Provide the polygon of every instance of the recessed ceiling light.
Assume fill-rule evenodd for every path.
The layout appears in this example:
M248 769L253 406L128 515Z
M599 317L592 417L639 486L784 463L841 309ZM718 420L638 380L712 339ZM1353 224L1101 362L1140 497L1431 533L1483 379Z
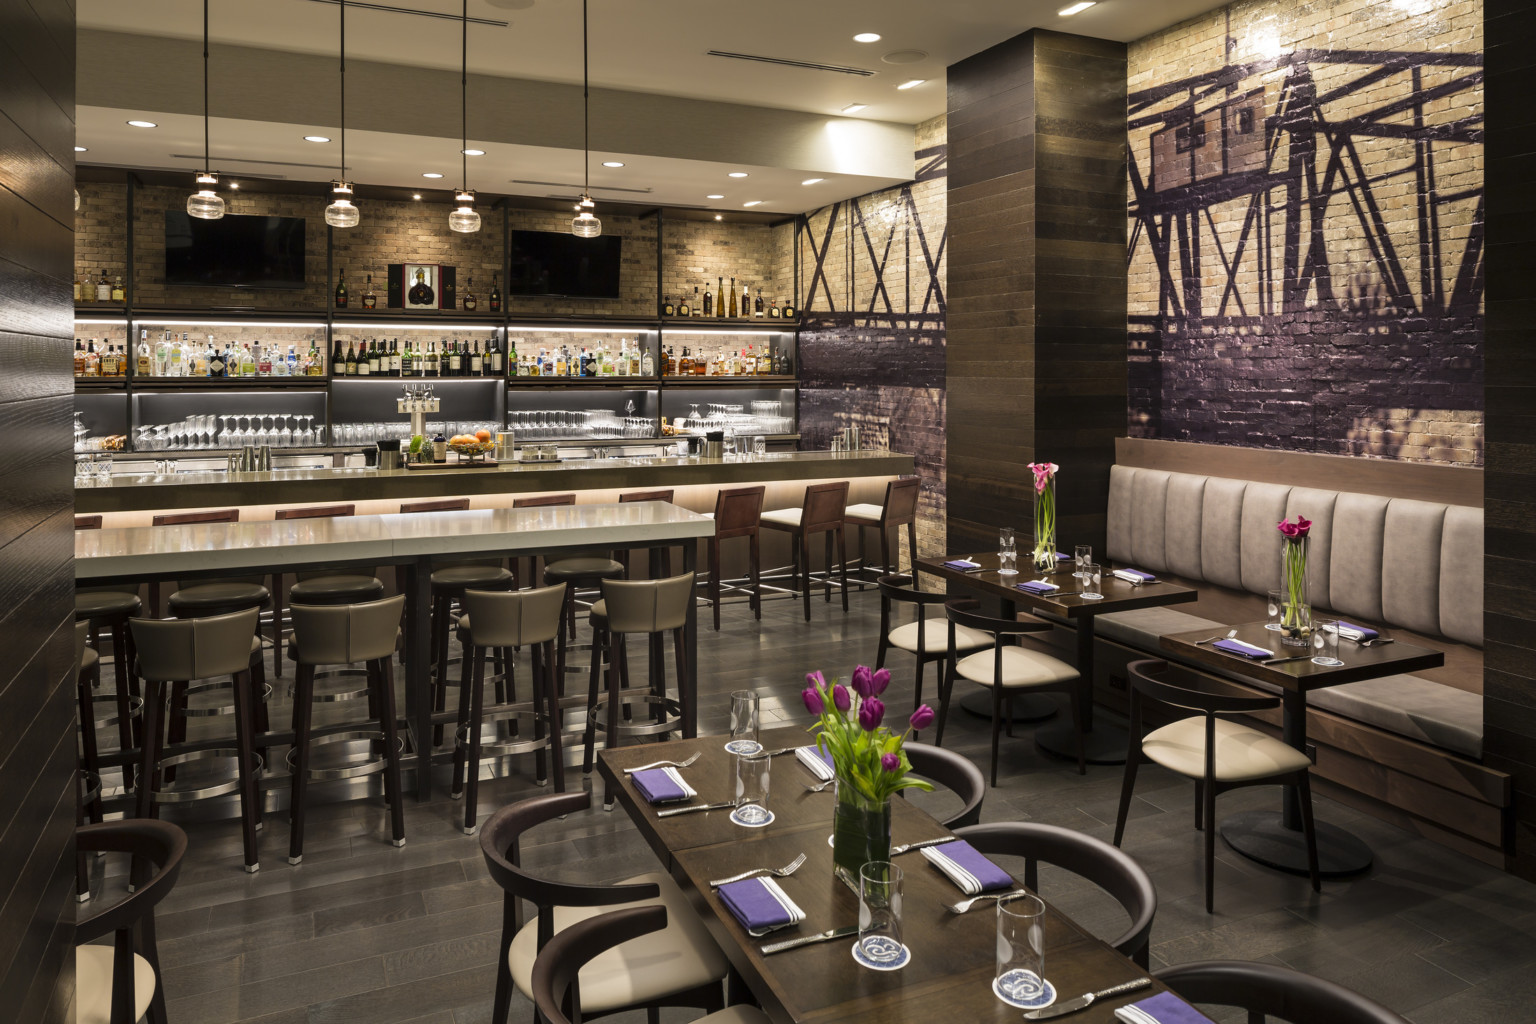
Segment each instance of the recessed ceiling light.
M415 200L421 200L422 196L418 193L414 193L412 197L414 201Z
M867 108L867 104L859 103L852 103L841 109L841 113L846 114L854 114Z
M621 168L625 166L624 162L616 161L604 161L602 165L609 168Z
M717 221L722 221L724 216L720 214L716 214L714 218Z
M443 177L442 173L430 172L426 172L421 176L431 179L439 179Z
M910 80L897 86L898 90L908 90L916 87L925 84L926 80L922 79L916 79L914 80Z
M726 197L722 194L710 194L706 196L707 199L716 200L723 199Z
M462 150L463 155L470 156L478 156L485 155L485 151L473 148L472 148Z
M304 136L304 141L315 143L327 143L332 140L328 137L315 135Z
M734 178L745 178L749 176L747 172L742 172L739 171L735 172L729 172L727 176Z
M159 126L154 122L143 120L128 120L126 123L130 126L138 128L155 128Z
M879 41L882 38L880 34L871 32L863 32L857 34L853 37L854 41L862 43L871 43Z
M88 151L86 147L74 146L74 151L78 153L82 153Z
M1079 1L1061 9L1057 12L1059 16L1064 17L1071 16L1086 10L1096 4L1096 0L1079 0Z
M765 201L758 200L744 202L743 206L748 208L758 206L756 205L760 205Z
M826 179L823 178L815 177L804 180L800 183L804 186L808 186L820 183Z

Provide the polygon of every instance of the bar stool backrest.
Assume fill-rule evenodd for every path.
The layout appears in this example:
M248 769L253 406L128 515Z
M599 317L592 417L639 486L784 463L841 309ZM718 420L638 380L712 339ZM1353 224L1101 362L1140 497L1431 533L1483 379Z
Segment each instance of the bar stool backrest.
M920 477L910 476L899 478L888 483L883 509L882 518L885 525L891 527L910 524L915 522L921 483Z
M845 515L849 485L847 481L811 485L806 488L803 505L801 521L801 529L807 533L822 531L839 527L842 523Z
M720 490L717 494L715 514L715 536L719 539L753 535L759 532L761 515L765 497L765 486L753 486Z
M405 601L404 594L374 601L330 606L296 604L289 606L294 627L295 659L300 665L335 665L369 661L389 657L395 653L398 628Z
M256 633L260 609L253 607L226 614L188 619L131 619L130 624L142 678L157 682L187 681L234 674L248 670L251 659L251 642Z
M444 499L405 503L401 503L398 511L402 514L406 514L442 511L463 511L469 509L470 503L468 498Z
M76 621L75 638L75 674L77 678L83 669L83 657L88 644L90 627L90 622L86 620Z
M650 633L682 628L686 622L687 614L693 593L695 573L689 572L680 575L656 580L633 581L601 580L600 584L607 611L609 630L614 633Z
M619 497L619 503L658 501L671 503L674 498L674 489L669 489L621 493Z
M575 504L575 496L572 492L565 494L551 494L515 499L512 508L523 508L553 506L569 506Z
M103 517L99 514L93 515L78 515L74 517L74 528L77 530L90 529L102 529Z
M355 515L355 504L347 504L279 509L275 511L275 520L287 520L340 517L350 517Z
M549 642L557 638L567 583L529 590L498 592L466 589L463 599L463 606L469 617L471 642L475 647L518 647Z
M152 526L170 525L182 525L208 523L234 523L240 520L239 509L219 509L180 513L170 513L155 515L152 519Z

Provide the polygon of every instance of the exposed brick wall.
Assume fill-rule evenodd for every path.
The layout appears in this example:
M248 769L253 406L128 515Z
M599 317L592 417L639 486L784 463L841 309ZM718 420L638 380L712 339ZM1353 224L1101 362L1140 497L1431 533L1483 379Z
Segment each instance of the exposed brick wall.
M1131 378L1129 428L1131 435L1472 465L1482 464L1483 357L1481 0L1332 0L1322 3L1257 0L1230 5L1134 43L1130 48L1131 246L1129 317Z
M742 287L751 287L754 300L760 289L765 301L776 298L781 306L791 297L792 280L780 273L776 258L775 229L767 225L669 219L664 226L663 261L663 296L678 301L685 295L690 305L694 303L695 287L701 297L706 286L712 293L717 290L719 279L724 278L728 290L734 277L738 296Z
M94 303L94 285L100 274L105 272L110 280L119 276L126 278L126 234L122 229L125 217L126 185L83 183L77 186L81 199L79 210L74 211L76 276L87 285L83 301Z

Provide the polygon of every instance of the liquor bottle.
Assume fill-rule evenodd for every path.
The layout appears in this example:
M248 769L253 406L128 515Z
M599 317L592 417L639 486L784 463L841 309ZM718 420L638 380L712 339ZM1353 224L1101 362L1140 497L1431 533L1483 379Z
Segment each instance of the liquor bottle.
M348 298L347 290L344 279L344 268L340 268L338 271L337 283L334 294L334 306L338 309L342 309L347 308Z
M368 353L368 345L366 340L359 341L357 357L357 368L356 372L358 376L371 376L374 362L371 362Z
M344 372L346 376L353 377L357 376L358 370L358 366L355 348L350 342L346 351Z
M676 375L677 369L677 363L673 348L669 346L666 351L665 356L665 360L662 370L664 376L671 376Z
M84 286L78 272L73 284L73 301L78 304L83 300L84 290Z
M417 268L415 282L410 289L407 296L409 304L413 306L433 306L436 302L436 297L433 288L427 283L424 269Z
M123 303L125 300L125 292L121 275L118 275L115 279L110 292L110 301L114 303Z
M703 316L710 317L714 316L713 307L713 293L708 289L707 282L705 288L703 295Z
M240 355L240 376L248 378L256 376L256 363L254 355L249 345L245 345Z
M478 299L474 291L473 278L471 274L467 281L467 287L465 295L463 299L463 310L470 312L478 311Z
M81 339L77 338L76 343L73 368L75 378L85 377L86 367L85 351Z
M664 301L663 310L663 316L668 317L674 317L676 314L676 308L669 295Z
M376 309L377 297L372 287L371 278L371 273L366 275L366 288L362 302L362 308L368 310Z
M643 345L643 355L640 366L640 375L644 377L651 377L655 376L655 366L649 345Z
M253 350L253 355L256 365L256 376L261 377L269 377L273 375L273 345L257 342Z
M463 376L463 362L459 347L460 342L450 342L450 347L447 355L448 367L444 375L454 377Z
M700 299L699 287L695 286L693 301L690 310L691 317L699 317L703 315Z
M95 287L95 300L98 302L111 302L111 285L106 275L104 270L102 270L98 281Z
M693 366L693 362L688 348L685 344L682 351L682 354L677 364L677 373L681 376L687 376L692 374Z
M100 377L114 377L115 357L111 344L103 340L102 350L99 354L98 371Z
M775 298L774 300L770 300L767 312L768 318L775 319L780 318L780 312Z
M223 351L217 347L212 335L208 335L207 364L209 378L222 379L226 377L227 366L225 362Z
M311 340L305 376L316 377L324 376L324 364L316 340L312 338Z
M186 363L184 345L172 333L168 346L168 362L167 375L174 377L182 377L186 375Z
M336 339L332 363L332 376L338 378L346 375L346 361L341 339Z
M753 314L754 318L765 318L765 308L761 286L754 301Z
M96 351L94 345L94 339L88 339L84 355L84 377L100 377L100 355Z
M734 276L731 280L731 287L728 316L733 319L738 317L738 306Z
M504 376L505 367L499 339L494 338L490 341L489 374L496 377ZM512 355L515 360L515 340L512 344Z
M715 307L715 314L717 319L726 317L728 304L725 297L724 282L723 277L717 277L717 285ZM731 302L734 303L734 293Z
M792 301L786 300L782 313L782 317L786 319L793 319L796 314Z
M135 371L135 376L142 377L150 377L152 361L151 350L147 338L147 329L141 329L141 338L136 352Z
M642 342L637 341L634 346L630 349L629 376L642 376L642 371L641 347L644 347Z
M493 274L493 286L490 293L490 312L500 312L502 307L502 298L499 286L499 274Z
M300 361L293 345L287 346L287 353L282 362L286 367L286 371L280 371L275 365L274 369L284 376L295 376L299 374L299 367Z
M479 377L484 376L484 361L480 349L478 340L473 342L469 358L469 374L473 377Z

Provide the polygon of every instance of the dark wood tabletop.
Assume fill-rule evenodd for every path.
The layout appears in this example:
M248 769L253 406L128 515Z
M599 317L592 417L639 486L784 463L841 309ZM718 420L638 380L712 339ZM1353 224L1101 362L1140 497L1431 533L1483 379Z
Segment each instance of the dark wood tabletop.
M1162 649L1203 665L1277 686L1284 690L1304 693L1317 689L1391 675L1439 667L1444 664L1444 653L1398 641L1365 647L1341 637L1337 657L1345 664L1334 667L1319 666L1311 661L1312 649L1282 645L1279 632L1267 630L1262 622L1237 625L1235 639L1272 651L1276 658L1308 655L1307 659L1265 666L1260 660L1223 652L1199 641L1222 637L1231 629L1206 629L1162 636L1160 642Z
M1043 576L1025 564L1016 576L1004 577L997 572L998 556L992 553L966 556L969 560L980 563L982 569L967 571L947 567L944 563L956 558L919 558L916 563L918 570L990 595L1070 619L1107 613L1197 601L1198 591L1177 584L1160 582L1137 586L1113 576L1107 568L1103 574L1101 588L1103 599L1086 600L1079 595L1083 581L1073 576L1073 563L1064 561L1054 573ZM1062 589L1049 595L1037 595L1017 589L1017 584L1043 578Z

